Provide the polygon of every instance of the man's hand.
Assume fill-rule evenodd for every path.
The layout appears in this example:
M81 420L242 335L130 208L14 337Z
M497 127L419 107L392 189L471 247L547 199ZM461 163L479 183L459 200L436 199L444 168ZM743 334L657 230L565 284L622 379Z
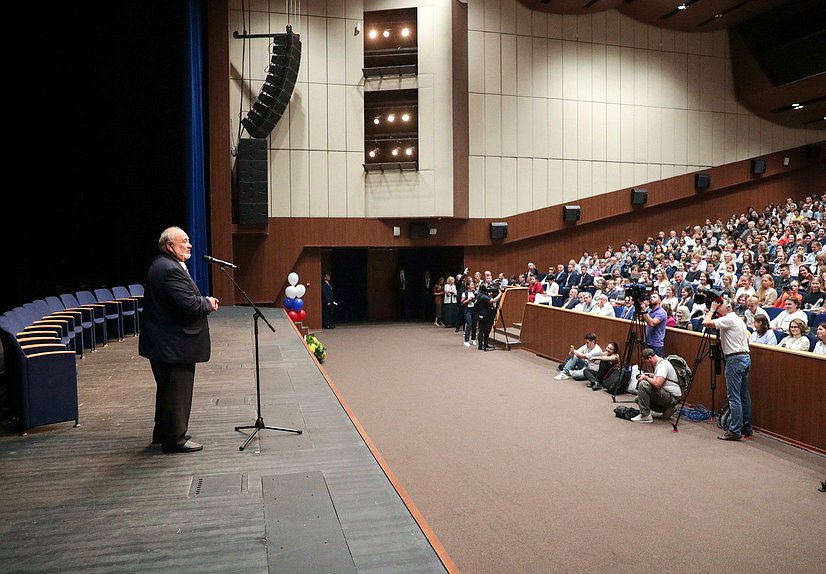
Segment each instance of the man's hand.
M217 311L219 307L219 301L217 298L208 296L206 298L212 307L212 311Z

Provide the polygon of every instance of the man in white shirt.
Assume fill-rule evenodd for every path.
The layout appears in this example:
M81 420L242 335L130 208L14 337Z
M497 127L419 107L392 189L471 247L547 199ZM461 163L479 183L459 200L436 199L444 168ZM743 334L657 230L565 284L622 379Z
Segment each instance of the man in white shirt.
M591 309L590 313L601 316L608 317L615 317L615 312L613 306L608 302L608 298L606 294L601 294L596 297L596 303L592 309Z
M599 364L593 360L602 354L602 349L597 343L597 337L595 333L587 333L584 337L586 343L578 349L571 346L568 359L558 375L554 377L554 380L563 380L571 378L578 380L585 380L584 371L588 368L595 371L599 368Z
M797 318L801 319L804 323L808 323L808 317L805 312L799 309L800 303L800 299L793 297L788 297L785 302L785 311L781 312L770 324L771 328L780 330L789 335L789 325L793 319Z
M653 423L652 410L662 414L657 417L667 419L673 415L682 393L679 385L676 371L673 366L668 360L658 356L652 348L645 348L642 353L642 364L645 371L638 375L638 394L636 401L640 409L640 414L630 419L633 423Z
M769 318L768 314L759 304L759 297L753 296L748 298L747 303L747 308L744 314L744 317L747 327L754 328L754 321L757 316L760 315L764 316L769 324L771 323L771 319Z
M744 322L731 309L727 300L720 302L712 302L703 320L703 326L718 330L725 366L725 376L729 407L729 422L724 434L717 437L721 440L736 441L752 435L751 414L752 409L748 383L748 378L751 364L748 341L749 334Z

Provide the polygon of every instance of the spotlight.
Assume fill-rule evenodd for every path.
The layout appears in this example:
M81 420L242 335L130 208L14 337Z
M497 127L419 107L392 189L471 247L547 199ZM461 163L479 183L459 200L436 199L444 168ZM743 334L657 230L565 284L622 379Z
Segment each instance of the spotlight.
M387 119L388 122L393 123L395 120L395 114L391 114L388 114Z
M407 122L410 120L410 116L408 113L404 113L401 117L402 121Z
M377 38L378 34L376 30L374 29L372 29L368 34L368 35L370 39L374 39Z
M377 117L374 117L373 122L376 126L377 125L380 123L380 116L376 116Z
M394 148L391 153L394 156L398 156L400 151L400 148L396 147L398 148Z
M413 148L411 147L409 147L405 149L405 154L408 156L412 156L413 154Z
M390 30L388 29L386 29L382 34L384 38L389 38L390 34Z
M410 32L409 28L406 27L402 29L401 34L404 37L408 37L410 33Z
M371 158L374 158L378 156L379 150L378 148L374 148L368 152L368 156Z
M688 6L685 4L680 4L678 7L679 10L683 10L687 9Z

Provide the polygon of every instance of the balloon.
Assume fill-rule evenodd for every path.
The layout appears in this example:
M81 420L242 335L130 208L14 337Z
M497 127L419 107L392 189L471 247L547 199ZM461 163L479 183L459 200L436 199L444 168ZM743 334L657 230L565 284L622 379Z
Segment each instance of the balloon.
M288 281L291 286L295 286L297 284L299 277L297 273L293 272L291 272L288 276Z
M291 320L296 321L298 321L298 316L299 316L297 312L293 310L289 310L288 314Z
M300 298L304 296L306 292L306 288L303 284L299 284L295 286L296 290L296 298Z
M304 301L302 299L298 298L293 300L292 301L292 309L299 311L303 310L304 305Z
M294 308L294 299L289 297L285 297L283 303L284 308L290 310Z
M294 299L294 298L298 297L297 288L294 286L289 286L285 288L285 293L288 298Z
M304 321L306 318L306 311L302 309L299 311L298 312L298 317L299 321Z

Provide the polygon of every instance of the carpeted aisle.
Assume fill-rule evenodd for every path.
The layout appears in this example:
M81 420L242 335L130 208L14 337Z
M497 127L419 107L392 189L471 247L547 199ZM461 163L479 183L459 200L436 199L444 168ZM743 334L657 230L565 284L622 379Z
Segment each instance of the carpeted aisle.
M316 333L329 350L324 368L460 570L465 573L698 571L810 573L823 570L826 496L816 489L826 477L826 459L760 435L746 443L718 442L714 423L682 420L677 434L666 421L643 426L615 418L610 394L589 391L583 382L552 380L556 365L522 350L483 352L464 347L459 334L424 323L345 326ZM576 343L582 334L564 334Z

